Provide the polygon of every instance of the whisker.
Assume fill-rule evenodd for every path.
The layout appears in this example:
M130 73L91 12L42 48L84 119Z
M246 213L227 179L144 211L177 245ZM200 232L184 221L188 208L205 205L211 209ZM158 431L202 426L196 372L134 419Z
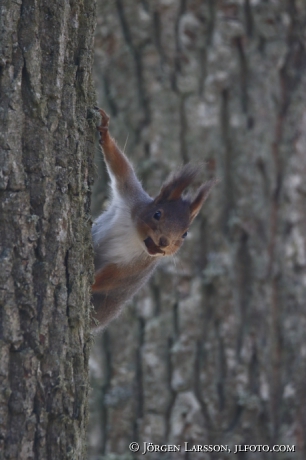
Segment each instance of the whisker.
M129 132L127 135L127 136L124 147L123 148L123 153L125 153L125 149L128 141L129 136Z
M177 260L174 254L171 256L172 261L176 271L177 273Z

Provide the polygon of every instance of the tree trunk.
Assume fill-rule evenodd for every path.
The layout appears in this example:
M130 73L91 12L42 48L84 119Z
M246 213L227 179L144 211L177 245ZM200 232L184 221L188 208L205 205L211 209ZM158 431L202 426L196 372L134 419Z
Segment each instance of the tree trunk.
M126 152L132 157L147 189L155 193L162 179L179 164L186 161L206 163L206 177L217 176L220 180L193 226L174 265L172 259L157 271L151 282L100 338L93 353L94 411L90 439L92 460L103 454L117 453L119 458L127 458L130 441L144 442L181 445L181 451L174 454L175 459L228 459L229 453L184 452L184 441L193 444L227 444L233 451L236 444L294 445L296 452L284 452L279 458L303 460L306 453L306 336L305 332L306 228L305 196L306 156L306 72L305 49L306 3L301 1L234 1L160 0L156 2L118 0L100 4L96 52L96 76L101 105L111 114L111 129L122 148L128 136ZM253 452L238 452L236 459L253 459ZM257 452L256 460L274 458L273 453ZM160 459L163 453L150 453L150 459Z
M92 280L92 255L89 218L90 195L89 190L93 175L92 160L95 130L90 111L94 103L94 93L91 82L92 52L95 13L94 1L79 2L26 0L21 2L1 1L1 86L0 90L1 120L0 230L1 234L0 357L0 459L25 460L85 459L85 432L87 415L89 332L90 288Z

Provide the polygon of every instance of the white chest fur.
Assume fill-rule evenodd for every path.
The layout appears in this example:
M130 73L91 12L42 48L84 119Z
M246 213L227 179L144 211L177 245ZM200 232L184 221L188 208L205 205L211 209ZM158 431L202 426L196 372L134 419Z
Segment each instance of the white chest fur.
M144 244L139 237L135 228L135 225L132 220L130 208L127 205L120 197L116 197L112 202L108 210L96 219L93 225L92 232L95 249L103 260L104 264L111 263L126 265L131 263L133 259L141 257L149 257Z

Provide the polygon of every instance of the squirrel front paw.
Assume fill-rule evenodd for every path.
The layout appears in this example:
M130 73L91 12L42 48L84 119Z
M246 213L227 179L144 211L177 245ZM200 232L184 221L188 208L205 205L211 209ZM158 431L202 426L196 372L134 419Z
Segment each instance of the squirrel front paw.
M110 118L104 110L98 107L95 107L96 110L100 113L101 117L101 123L97 128L100 134L100 144L103 145L105 140L105 136L107 135L109 127L109 120Z

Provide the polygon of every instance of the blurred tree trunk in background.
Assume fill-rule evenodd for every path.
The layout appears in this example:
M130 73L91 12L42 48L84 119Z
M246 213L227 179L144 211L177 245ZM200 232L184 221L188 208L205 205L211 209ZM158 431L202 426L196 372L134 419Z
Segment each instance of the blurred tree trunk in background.
M95 125L88 119L95 100L91 76L95 10L93 1L69 2L64 0L11 2L0 0L0 108L0 286L0 460L84 460L86 456L85 442L86 438L88 381L90 286L92 279L92 256L90 232L90 199L89 188L93 178L92 161L94 147Z
M156 193L161 182L173 168L186 161L206 163L205 179L215 175L221 179L192 228L178 257L165 263L122 315L97 339L92 359L94 387L90 439L91 460L101 458L101 454L118 453L118 458L128 458L130 441L183 445L185 441L198 444L285 444L296 446L296 453L278 454L281 459L305 459L306 419L306 212L305 208L306 188L306 3L302 1L262 1L165 0L149 1L117 0L112 2L100 2L96 46L96 79L100 105L111 114L111 130L122 147L127 142L126 150L149 192ZM105 192L97 181L94 213L100 212ZM191 453L192 459L228 458L226 454ZM254 454L240 452L235 458L251 459ZM269 459L274 454L256 453L256 459ZM174 453L175 459L187 458L185 452ZM150 459L160 459L162 454L150 454ZM99 153L99 168L103 158Z

